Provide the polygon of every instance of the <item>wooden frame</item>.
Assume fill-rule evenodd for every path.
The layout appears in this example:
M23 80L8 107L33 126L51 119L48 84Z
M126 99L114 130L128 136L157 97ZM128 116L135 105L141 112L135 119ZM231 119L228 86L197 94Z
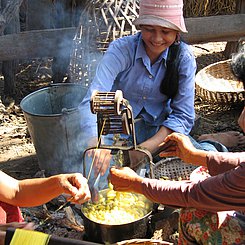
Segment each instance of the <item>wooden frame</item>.
M76 28L72 27L71 28L51 29L24 32L0 36L0 60L6 60L30 58L49 57L55 56L63 51L68 52L72 47L72 41L76 31ZM189 31L188 33L183 35L184 39L190 44L195 44L208 42L225 41L238 41L240 38L245 36L245 28L244 24L245 14L237 14L233 15L226 15L205 17L189 18L186 19L186 24Z
M74 42L73 42L76 32L76 28L72 27L55 29L46 29L31 31L20 32L17 28L16 17L19 13L19 9L23 1L24 0L0 0L0 7L2 7L2 11L0 14L0 61L3 61L3 74L5 78L4 89L4 93L10 95L15 93L15 68L18 64L18 59L27 59L49 57L56 57L56 69L54 68L53 73L57 75L53 77L54 82L58 82L62 79L67 66L69 62L69 57L72 52ZM244 36L245 38L245 27L244 22L245 16L244 11L245 5L244 1L237 0L237 14L231 15L224 15L190 18L186 18L186 25L189 32L183 35L185 41L186 41L190 44L196 44L200 43L224 41L230 43L234 43Z

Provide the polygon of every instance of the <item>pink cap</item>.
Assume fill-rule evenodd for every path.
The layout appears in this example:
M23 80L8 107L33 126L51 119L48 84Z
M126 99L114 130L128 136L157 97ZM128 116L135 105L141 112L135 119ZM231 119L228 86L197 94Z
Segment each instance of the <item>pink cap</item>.
M172 29L183 32L187 32L183 16L183 0L141 0L140 2L139 17L134 20L133 24L137 26L144 25L155 25L164 27Z

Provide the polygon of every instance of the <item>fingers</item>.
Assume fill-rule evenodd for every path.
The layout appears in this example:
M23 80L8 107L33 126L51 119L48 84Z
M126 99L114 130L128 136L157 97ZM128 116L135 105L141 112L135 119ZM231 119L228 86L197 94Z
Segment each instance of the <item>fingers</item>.
M166 151L160 152L159 156L162 157L172 157L177 155L176 152L176 147L175 149Z
M110 170L109 179L113 186L113 189L115 190L117 189L117 185L119 181L120 183L120 171L123 171L115 167L111 167Z
M101 170L101 175L103 176L106 172L110 165L111 158L111 154L108 152L105 157L104 160Z
M72 201L78 203L83 203L91 199L91 194L88 186L87 179L83 177L83 175L79 173L74 173L76 174L65 174L66 178L63 184L63 188L65 189L65 192L73 196L73 197Z
M78 183L76 187L77 187L77 191L74 197L74 201L79 203L83 203L91 199L91 195L87 181L88 180L81 175L79 176L80 177L76 176L76 181L79 181L76 183Z
M157 151L160 151L159 156L162 157L167 157L176 156L177 145L175 141L173 139L169 139L171 138L170 136L167 140L167 142L165 141L160 145L160 149ZM163 151L160 150L162 149Z
M113 189L116 191L123 191L132 192L136 192L141 188L137 188L137 183L141 183L143 178L141 177L134 171L131 168L127 167L123 167L119 169L114 167L113 166L110 170L110 180L113 186Z
M92 187L91 194L91 199L93 203L95 203L99 201L99 193L97 189L93 188Z
M164 144L171 140L172 141L176 141L178 138L179 137L182 135L176 132L175 132L173 133L172 133L167 136L162 144Z
M35 226L34 223L30 222L31 223L27 223L23 228L23 229L28 230L34 230Z
M172 133L166 137L165 141L167 141L171 140L176 142L181 141L189 137L181 133L173 132L175 133Z
M112 167L110 170L110 179L112 182L113 185L113 181L124 182L129 181L131 177L132 176L137 175L131 168L127 167L115 168L117 167Z
M96 149L92 150L92 160L93 168L95 176L96 176L100 173L103 176L106 172L108 168L110 165L111 155L111 151L107 149ZM91 156L91 153L90 154Z

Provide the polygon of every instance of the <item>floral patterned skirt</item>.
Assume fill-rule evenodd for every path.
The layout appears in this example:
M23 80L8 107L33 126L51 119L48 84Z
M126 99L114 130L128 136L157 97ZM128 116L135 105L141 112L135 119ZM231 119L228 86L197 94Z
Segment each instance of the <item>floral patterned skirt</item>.
M240 245L245 244L245 215L237 213L233 211L225 212L212 213L207 211L198 210L194 208L186 208L181 210L180 214L179 233L179 239L178 244L185 245L197 244L210 245Z

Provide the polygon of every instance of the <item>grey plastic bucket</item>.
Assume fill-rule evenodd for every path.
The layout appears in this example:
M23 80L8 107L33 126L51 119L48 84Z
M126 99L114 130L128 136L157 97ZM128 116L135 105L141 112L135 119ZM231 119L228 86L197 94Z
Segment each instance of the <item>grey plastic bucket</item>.
M45 175L52 175L62 173L83 172L82 157L84 149L84 140L83 133L81 129L83 116L79 110L78 107L85 95L87 89L83 86L79 84L65 83L63 84L54 84L49 87L41 89L30 94L23 98L20 104L20 106L24 113L25 118L27 122L27 126L31 136L36 152L40 169L45 170Z

